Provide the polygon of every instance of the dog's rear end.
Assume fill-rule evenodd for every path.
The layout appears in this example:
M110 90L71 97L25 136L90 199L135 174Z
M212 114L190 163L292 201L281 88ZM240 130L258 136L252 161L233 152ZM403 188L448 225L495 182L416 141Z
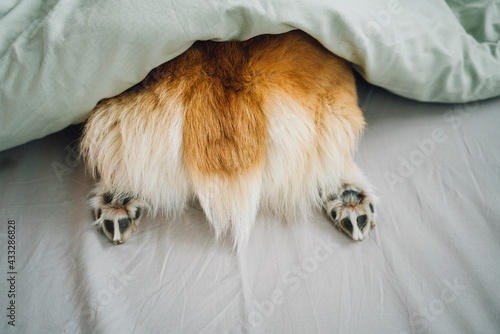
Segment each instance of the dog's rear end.
M125 241L136 227L143 207L169 214L178 214L197 196L217 236L232 232L237 250L246 244L259 208L269 209L278 216L299 219L306 217L314 209L323 208L339 227L356 240L362 240L374 215L369 186L350 157L364 126L364 120L357 103L356 87L350 66L303 32L295 31L286 34L260 36L244 42L198 42L182 55L152 71L140 87L100 103L92 113L86 125L82 143L82 152L90 169L99 180L92 203L96 213L96 223L110 239L117 243Z

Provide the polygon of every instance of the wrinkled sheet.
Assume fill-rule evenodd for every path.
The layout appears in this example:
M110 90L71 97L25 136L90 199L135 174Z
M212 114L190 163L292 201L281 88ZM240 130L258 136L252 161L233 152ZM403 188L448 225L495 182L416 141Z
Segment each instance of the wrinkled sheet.
M423 101L457 102L472 101L500 95L500 27L499 2L487 0L428 0L416 1L394 0L295 0L221 0L217 1L195 0L70 0L3 0L0 4L0 151L63 129L73 123L82 121L100 99L118 94L142 80L151 69L183 52L196 40L222 40L245 39L264 33L280 33L293 29L301 29L317 39L330 50L352 62L357 70L370 82L406 97Z
M354 242L336 230L320 212L302 223L290 225L261 212L247 250L234 257L224 244L217 244L201 210L195 206L177 219L147 218L128 242L115 247L91 225L93 216L84 203L91 183L74 154L78 130L72 128L0 153L0 333L355 333L497 333L500 325L500 221L500 138L498 134L500 98L467 104L433 104L411 101L370 85L360 83L360 102L369 123L355 159L377 189L377 226L364 242ZM9 220L15 220L15 328L8 324L9 291L7 253Z

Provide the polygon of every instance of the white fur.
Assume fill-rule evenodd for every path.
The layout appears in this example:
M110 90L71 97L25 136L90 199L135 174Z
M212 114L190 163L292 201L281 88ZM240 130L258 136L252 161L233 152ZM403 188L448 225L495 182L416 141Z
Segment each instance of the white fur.
M116 112L109 110L106 106L89 121L101 124L87 127L88 131L82 144L85 157L89 165L97 169L100 173L101 187L115 192L128 193L141 199L148 203L153 214L159 209L166 215L179 214L184 210L192 196L192 185L182 158L182 140L183 112L181 104L173 97L163 99L168 105L163 104L159 106L160 110L154 110L147 114L136 112L135 108L140 108L142 95L138 94L135 100L114 104L109 108L121 108L120 117L116 125L106 127L101 123L111 123ZM104 133L99 131L103 129L108 130ZM132 114L140 115L133 118Z
M310 113L292 97L284 94L278 94L266 105L268 118L269 145L267 153L267 160L263 177L262 206L268 208L278 216L296 219L303 219L308 216L313 208L317 208L321 203L319 196L319 188L335 189L340 179L340 173L343 162L343 157L336 144L329 139L330 144L327 149L317 145L323 141L322 135L316 127Z
M230 179L219 176L215 176L195 181L196 186L195 191L203 208L207 218L214 229L217 239L229 231L234 239L234 248L238 251L245 247L247 243L254 224L259 206L260 191L261 191L262 172L258 169L237 176Z
M266 160L263 164L229 179L221 175L193 177L187 170L182 153L184 112L180 99L175 96L164 96L159 98L158 110L147 112L138 112L143 94L127 95L116 103L97 109L90 120L82 145L89 166L101 173L101 189L130 194L149 204L152 212L160 211L167 215L181 213L193 197L197 196L218 238L230 230L234 240L235 249L239 250L246 245L259 208L269 209L278 216L293 219L304 219L310 214L311 210L321 208L323 203L320 193L336 193L346 179L364 183L359 173L344 175L346 159L354 148L357 136L348 121L330 105L320 106L328 110L319 113L323 119L317 120L311 118L316 115L284 92L277 92L263 105L267 116L268 140ZM121 108L119 120L115 119L117 112L111 108Z

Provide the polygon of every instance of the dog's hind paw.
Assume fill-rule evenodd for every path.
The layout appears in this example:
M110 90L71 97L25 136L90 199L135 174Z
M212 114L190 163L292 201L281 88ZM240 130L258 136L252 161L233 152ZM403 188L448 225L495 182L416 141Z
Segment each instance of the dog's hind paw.
M344 232L353 239L360 241L364 239L370 228L375 227L375 214L372 197L367 192L352 185L348 184L342 187L337 194L332 194L326 195L323 199L323 208L328 217L333 221L339 230Z
M91 198L90 202L95 214L95 220L94 225L96 225L99 231L103 233L113 244L120 244L126 241L137 227L143 211L143 203L126 194L106 192L101 193L97 193Z

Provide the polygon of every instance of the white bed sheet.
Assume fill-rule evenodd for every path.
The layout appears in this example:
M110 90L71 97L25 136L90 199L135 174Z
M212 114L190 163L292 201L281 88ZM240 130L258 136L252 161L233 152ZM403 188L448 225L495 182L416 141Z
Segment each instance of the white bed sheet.
M359 99L369 124L355 159L377 189L377 226L366 241L354 242L338 232L320 212L303 224L287 225L264 213L260 214L248 248L235 258L223 245L217 245L200 208L193 208L177 219L147 218L127 243L115 247L91 226L92 216L84 201L91 184L80 162L75 161L74 150L78 131L72 128L0 153L0 300L2 333L398 333L498 333L500 329L500 145L500 98L463 105L427 104L408 100L361 82ZM9 271L7 253L9 220L15 221L15 269ZM15 327L9 325L8 311L12 299L15 303ZM15 299L7 296L14 287ZM12 286L7 279L16 276Z

